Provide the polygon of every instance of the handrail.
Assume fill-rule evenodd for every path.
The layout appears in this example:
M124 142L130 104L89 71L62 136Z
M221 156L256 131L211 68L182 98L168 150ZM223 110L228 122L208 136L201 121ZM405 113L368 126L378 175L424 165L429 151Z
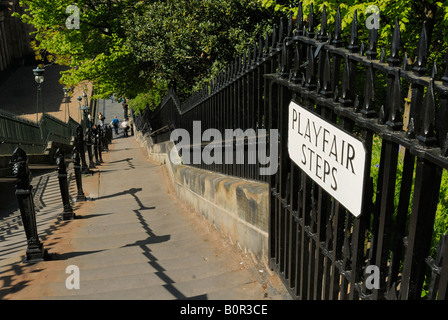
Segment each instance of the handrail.
M50 115L46 114L37 122L21 118L19 116L4 110L0 110L0 154L10 155L15 147L19 145L23 147L27 153L32 153L37 154L44 153L49 141L53 138L62 143L70 144L75 128L78 124L71 116L67 122L62 121Z

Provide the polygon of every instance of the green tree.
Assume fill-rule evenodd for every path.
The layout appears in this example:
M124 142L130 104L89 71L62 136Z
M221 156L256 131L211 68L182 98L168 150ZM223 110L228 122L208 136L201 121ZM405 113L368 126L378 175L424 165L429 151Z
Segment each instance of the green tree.
M246 0L166 0L141 4L138 8L131 13L131 18L127 19L126 29L128 41L138 61L151 64L153 68L141 71L156 82L163 82L175 88L180 97L185 97L219 71L225 64L233 59L237 53L247 49L247 45L254 42L255 38L272 25L272 10L263 9L256 1Z
M272 10L263 8L256 0L168 0L162 1L114 0L82 0L75 2L79 12L79 28L67 27L66 22L71 13L65 10L74 3L70 0L20 0L21 5L25 6L25 13L20 18L25 22L33 25L35 29L33 46L36 52L36 58L43 64L53 63L65 65L70 68L62 74L61 82L69 86L74 86L86 80L94 83L97 97L105 98L113 93L131 98L137 97L138 105L143 108L147 103L155 107L170 85L175 87L182 98L186 97L214 75L239 52L247 49L247 45L255 40L255 36L261 34L272 25Z
M291 11L296 15L301 1L306 22L312 5L317 18L317 28L320 27L320 17L324 4L326 8L329 31L333 31L336 14L339 6L341 12L343 35L347 44L350 38L350 26L356 9L360 31L364 28L364 32L359 33L360 38L367 46L368 34L365 25L366 19L372 14L371 7L378 6L380 16L380 24L378 32L378 54L383 48L387 56L390 50L390 45L395 19L399 19L401 35L401 54L409 57L408 63L413 63L424 20L427 27L430 51L428 59L429 64L436 61L441 66L447 48L448 36L446 29L448 25L448 1L426 0L380 0L374 1L356 0L258 0L264 8L268 8L286 15Z
M66 12L68 7L74 3L70 0L55 0L51 1L39 0L20 0L21 5L25 7L25 14L21 15L21 20L34 26L34 33L35 41L31 44L36 52L36 58L43 64L53 63L67 66L70 68L62 74L61 82L69 86L87 80L94 83L98 96L106 97L114 93L121 95L132 96L148 88L148 84L141 78L135 76L144 65L137 62L126 40L123 22L129 12L139 1L133 0L112 1L108 0L93 1L87 0L76 1L76 5L79 10L79 28L74 28L66 23L72 12Z

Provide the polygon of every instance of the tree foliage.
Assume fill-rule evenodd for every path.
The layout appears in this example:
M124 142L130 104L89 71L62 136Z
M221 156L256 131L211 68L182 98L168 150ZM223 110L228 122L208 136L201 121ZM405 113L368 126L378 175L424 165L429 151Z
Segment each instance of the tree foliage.
M359 33L360 38L367 46L368 34L365 22L372 13L371 6L377 6L379 10L380 23L378 33L378 54L383 48L388 55L395 21L398 17L401 34L401 53L408 55L409 63L413 63L419 39L424 21L426 24L429 37L430 54L428 58L428 62L436 62L441 65L447 48L448 36L446 30L448 26L448 1L426 0L380 0L374 1L356 0L258 0L264 8L268 8L286 15L291 11L296 15L301 1L306 21L310 11L311 3L320 25L320 15L325 4L330 33L332 32L338 7L341 11L343 36L347 43L350 38L350 25L356 10L358 21L358 25L362 32Z
M82 81L87 80L95 83L96 92L103 96L108 96L115 92L121 95L133 95L146 88L146 83L135 77L142 65L137 63L127 43L123 26L123 19L128 11L133 9L137 1L133 0L110 1L104 0L97 1L83 0L77 1L76 5L79 9L79 28L67 28L67 21L71 13L66 10L74 2L70 0L55 0L51 1L39 0L20 0L21 5L25 7L25 13L20 18L26 23L33 24L35 31L32 45L36 53L36 57L42 64L53 63L69 66L69 70L65 71L60 81L69 86L75 85Z
M188 96L217 73L238 54L243 52L278 21L279 16L287 17L290 10L296 17L299 0L172 0L150 1L128 0L79 0L74 3L70 0L20 0L26 11L20 18L25 22L32 24L35 29L33 46L41 63L55 63L70 66L62 75L61 82L71 87L85 80L93 82L98 97L108 97L113 93L130 98L138 97L141 104L155 105L169 86L175 87L182 99ZM304 17L307 21L312 2L318 22L324 5L327 12L329 31L333 32L337 7L341 10L343 35L347 44L349 38L350 26L356 9L360 29L364 27L365 20L370 14L368 7L375 4L380 9L380 22L378 50L384 49L388 54L393 27L396 17L400 20L402 54L406 53L411 62L415 55L423 21L427 21L428 30L431 35L429 63L435 61L441 64L447 46L448 36L445 30L448 26L448 0L381 0L373 1L351 0L303 0ZM68 29L66 23L69 15L66 11L67 7L74 4L80 9L80 29ZM368 32L360 32L360 40L367 44Z
M180 96L187 96L207 78L214 74L227 62L234 58L235 54L245 49L246 45L253 41L254 37L271 26L272 18L271 10L263 10L256 2L247 0L229 0L225 1L215 0L169 0L163 1L145 2L142 7L132 12L132 17L128 19L126 27L129 43L135 54L138 61L152 63L152 69L148 69L142 72L150 73L153 80L166 82L170 86L174 86Z
M36 58L43 64L54 63L70 66L63 74L60 81L70 87L86 80L94 83L97 97L109 97L112 93L130 98L139 97L138 101L155 104L168 86L176 87L181 96L186 96L218 70L258 34L272 25L272 10L264 8L254 0L167 0L161 1L115 0L81 0L74 3L70 0L20 0L21 5L25 6L25 13L20 17L22 21L33 25L35 29L33 47L36 52ZM67 7L74 4L79 8L79 28L68 28L66 22L72 12L66 12Z

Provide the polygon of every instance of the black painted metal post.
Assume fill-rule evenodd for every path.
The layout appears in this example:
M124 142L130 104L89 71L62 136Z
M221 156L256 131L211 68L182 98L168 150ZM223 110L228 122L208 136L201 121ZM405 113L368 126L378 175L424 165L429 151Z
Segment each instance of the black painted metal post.
M85 173L89 173L89 169L86 160L85 153L84 138L83 129L81 125L78 125L76 132L76 142L80 156L81 161L82 165L82 172Z
M78 149L76 145L75 147L74 145L72 154L74 167L76 181L77 187L77 195L76 200L77 202L86 200L86 198L83 191L82 184L82 176L80 160L80 154Z
M97 129L96 136L96 147L97 149L99 162L100 164L104 162L102 158L102 130L99 126Z
M90 129L88 128L86 132L86 142L88 154L89 160L89 168L93 169L96 168L93 160L92 145L92 134Z
M28 166L28 158L24 150L19 147L13 152L10 164L13 168L13 174L17 179L16 190L16 194L27 239L26 262L35 262L44 260L45 252L43 245L40 241L38 236L35 209L33 199L32 186L30 185L31 175Z
M98 150L98 131L96 128L92 128L91 132L93 140L93 148L95 163L95 165L100 165Z
M106 134L108 141L109 144L112 143L113 133L112 127L111 126L107 126L106 128L107 132L107 136Z
M107 138L107 127L105 126L101 127L100 126L101 139L101 143L104 149L102 149L107 151L109 150L108 146L109 142Z
M64 154L62 150L57 149L55 156L57 167L58 165L58 177L61 195L64 207L62 215L63 220L69 220L74 219L75 215L71 206L70 202L68 186L67 177L67 173Z

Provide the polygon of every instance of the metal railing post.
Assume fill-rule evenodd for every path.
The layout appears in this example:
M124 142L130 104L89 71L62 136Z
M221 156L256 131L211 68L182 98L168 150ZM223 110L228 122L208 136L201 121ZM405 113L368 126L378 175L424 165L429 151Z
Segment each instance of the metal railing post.
M97 127L93 130L92 131L94 139L94 152L96 165L102 165L100 164L104 162L102 160L101 149L99 132L99 128Z
M77 202L86 200L86 198L83 191L82 182L82 176L80 158L80 154L77 146L75 145L72 152L73 162L75 174L77 189L77 195L76 200Z
M67 173L64 154L62 150L58 148L55 154L56 163L58 167L58 177L61 195L64 209L63 208L62 219L65 220L69 220L74 219L75 215L71 206L70 202L68 186L67 177Z
M77 129L76 130L76 139L77 147L79 152L80 158L82 165L82 172L85 173L89 173L89 168L86 161L85 150L83 129L81 125L78 125Z
M92 169L96 168L96 167L93 160L92 143L93 145L91 133L91 129L89 128L88 127L86 134L86 142L88 154L89 160L89 168Z
M33 194L32 190L33 188L30 184L31 178L31 174L28 167L28 157L23 149L17 147L13 153L12 158L9 164L12 166L13 174L17 178L16 191L15 193L17 197L21 216L24 227L27 240L26 262L35 262L44 260L45 255L45 251L42 243L40 242L37 230L36 215L33 199Z
M102 156L103 146L102 140L103 142L102 134L102 130L100 129L98 129L97 140L98 145L97 145L99 157L100 163L104 163Z
M100 127L100 137L101 144L103 149L101 150L109 151L108 145L109 143L107 136L107 127L105 126L101 126L103 127Z

